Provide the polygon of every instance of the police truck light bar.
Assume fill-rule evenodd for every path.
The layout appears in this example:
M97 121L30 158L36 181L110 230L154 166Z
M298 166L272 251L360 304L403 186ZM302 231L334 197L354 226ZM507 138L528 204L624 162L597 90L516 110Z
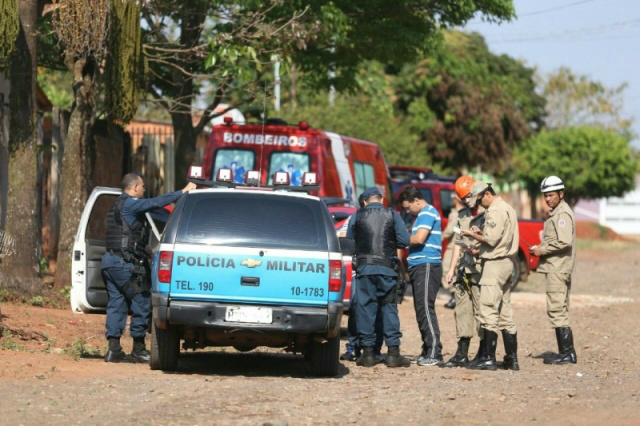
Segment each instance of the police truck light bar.
M220 168L217 173L216 180L216 181L221 182L232 182L233 180L233 173L231 169Z
M289 186L290 184L290 177L288 172L280 171L276 172L275 171L273 178L273 182L274 186L281 186L279 185L285 186Z
M245 178L245 184L249 186L259 186L260 182L260 172L256 170L249 170L251 171L247 171Z
M201 166L190 166L189 169L188 174L188 178L193 179L203 179L202 168Z
M305 172L303 175L302 181L302 185L305 186L314 186L318 185L317 176L318 175L314 172Z

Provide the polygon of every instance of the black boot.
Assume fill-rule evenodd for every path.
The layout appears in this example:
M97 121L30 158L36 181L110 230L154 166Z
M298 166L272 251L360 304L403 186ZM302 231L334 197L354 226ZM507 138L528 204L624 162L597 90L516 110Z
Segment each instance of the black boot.
M470 342L470 338L466 337L467 338L460 338L458 342L458 347L456 352L452 358L447 361L443 366L449 368L454 367L462 367L466 366L469 362L468 355L468 351Z
M558 342L559 354L550 357L545 359L543 363L547 364L560 365L572 363L577 363L577 357L574 346L572 331L570 327L560 327L555 329L557 341Z
M108 340L108 350L105 356L105 362L111 362L115 363L123 361L126 359L126 355L122 349L119 338L110 337Z
M363 347L362 351L362 355L356 360L356 365L366 367L371 367L377 364L375 356L373 347Z
M135 363L148 363L150 360L150 355L149 351L145 348L145 344L144 337L137 337L139 338L134 338L133 347L130 357L131 361Z
M392 346L388 348L386 360L385 360L387 367L393 367L391 368L400 367L410 367L410 361L406 358L400 355L399 346Z
M446 308L451 309L455 309L456 305L455 297L454 297L452 293L450 300L443 306Z
M508 370L519 371L519 364L517 358L517 333L511 334L506 331L507 330L502 330L502 334L505 351L505 355L503 364L503 368Z
M482 356L483 355L484 347L484 337L479 340L479 346L476 355L473 360L471 360L467 366L468 367L477 363Z
M493 371L497 369L496 359L495 356L497 341L497 333L484 329L484 338L482 342L483 343L482 354L476 362L469 365L468 368L472 369L483 370L491 370Z

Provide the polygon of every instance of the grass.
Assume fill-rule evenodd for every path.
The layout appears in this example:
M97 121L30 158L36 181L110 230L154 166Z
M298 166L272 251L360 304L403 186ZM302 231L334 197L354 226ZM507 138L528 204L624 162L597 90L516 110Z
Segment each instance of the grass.
M576 248L579 250L607 250L605 251L613 250L617 251L622 250L628 250L632 249L637 248L639 244L635 241L627 240L612 240L590 239L578 239L577 241Z
M11 332L6 328L3 332L1 341L0 342L0 347L5 350L20 351L24 350L24 347L19 343L14 340Z
M66 352L76 361L84 357L100 357L100 350L91 348L82 337L79 337L71 346Z

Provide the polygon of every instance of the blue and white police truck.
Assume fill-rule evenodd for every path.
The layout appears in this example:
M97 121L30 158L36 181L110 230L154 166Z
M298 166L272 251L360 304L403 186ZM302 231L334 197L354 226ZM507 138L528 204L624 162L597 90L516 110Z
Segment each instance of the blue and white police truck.
M248 351L260 346L283 348L290 352L304 354L314 376L334 376L338 373L341 325L345 277L342 256L353 248L348 240L338 241L331 216L322 200L304 192L306 187L290 187L288 172L275 172L271 187L260 187L258 171L248 171L245 185L236 185L230 170L221 168L214 182L194 181L204 188L191 191L178 200L153 252L151 273L153 316L150 368L171 372L177 368L180 349L199 349L212 346L231 346L240 351ZM308 189L316 185L314 172L302 177ZM195 166L189 174L202 176ZM91 292L88 285L84 293Z

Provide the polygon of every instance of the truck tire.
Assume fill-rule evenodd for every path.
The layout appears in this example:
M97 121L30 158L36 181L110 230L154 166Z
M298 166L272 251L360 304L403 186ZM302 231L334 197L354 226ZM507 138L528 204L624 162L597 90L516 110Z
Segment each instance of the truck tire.
M311 373L315 376L324 376L326 377L338 375L339 363L340 338L337 336L333 338L329 338L326 342L322 343L314 341L311 342L310 364Z
M180 337L178 333L178 329L174 326L169 326L164 330L156 328L155 323L152 325L151 342L150 365L151 370L175 371L177 367L179 352Z

